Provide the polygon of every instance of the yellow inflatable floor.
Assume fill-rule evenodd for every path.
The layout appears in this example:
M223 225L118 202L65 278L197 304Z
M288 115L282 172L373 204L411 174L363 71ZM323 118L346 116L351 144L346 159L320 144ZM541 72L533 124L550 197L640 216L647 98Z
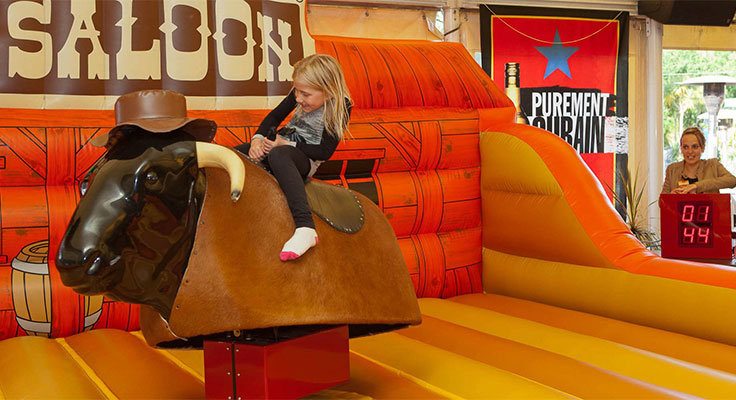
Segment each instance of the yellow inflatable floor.
M351 382L309 396L313 398L377 398L381 399L476 398L605 398L618 399L649 398L736 398L736 347L606 318L499 295L475 294L446 299L419 299L424 321L420 326L386 334L351 340ZM139 334L115 330L96 330L63 339L52 340L35 337L21 337L0 342L0 398L51 399L111 398L124 399L204 399L203 354L196 350L159 350L149 347Z

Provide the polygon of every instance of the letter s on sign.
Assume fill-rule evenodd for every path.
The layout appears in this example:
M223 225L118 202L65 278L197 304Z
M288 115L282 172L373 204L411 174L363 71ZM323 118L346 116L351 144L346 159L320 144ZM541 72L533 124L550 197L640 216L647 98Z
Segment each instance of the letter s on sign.
M7 14L9 35L14 39L35 41L41 43L41 49L36 52L27 52L15 46L10 46L8 56L8 76L12 78L17 74L28 79L39 79L44 77L50 72L52 65L52 36L46 32L24 30L20 28L21 21L27 18L32 18L43 24L49 24L51 20L51 0L43 0L43 4L30 1L18 1L9 5Z

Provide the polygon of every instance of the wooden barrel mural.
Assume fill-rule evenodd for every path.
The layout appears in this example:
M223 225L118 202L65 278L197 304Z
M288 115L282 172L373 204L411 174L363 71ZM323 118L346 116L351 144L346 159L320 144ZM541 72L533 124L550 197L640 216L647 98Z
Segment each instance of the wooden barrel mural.
M12 261L11 283L13 304L17 323L28 335L49 337L51 332L52 306L51 298L52 290L48 263L49 243L48 239L27 244ZM83 330L89 330L96 324L102 312L103 296L84 296L84 323Z
M48 265L48 240L27 244L12 261L11 285L14 309L16 314L16 320L21 328L29 335L49 337L51 330L51 289Z
M99 319L102 312L102 308L104 296L100 295L94 296L82 296L84 304L83 308L84 316L84 326L83 330L87 331L93 328Z

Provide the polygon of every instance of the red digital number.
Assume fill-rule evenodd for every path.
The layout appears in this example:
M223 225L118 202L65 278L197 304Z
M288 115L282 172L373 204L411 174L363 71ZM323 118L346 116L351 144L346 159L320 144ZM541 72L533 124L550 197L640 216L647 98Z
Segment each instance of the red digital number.
M697 239L697 243L700 244L708 244L709 240L709 236L710 228L699 228L698 230Z
M708 205L703 205L698 207L697 218L697 222L708 222L710 206Z
M685 205L683 209L682 218L682 222L692 222L695 212L695 206L693 205Z
M683 243L688 244L693 244L695 241L695 227L684 227L683 232Z

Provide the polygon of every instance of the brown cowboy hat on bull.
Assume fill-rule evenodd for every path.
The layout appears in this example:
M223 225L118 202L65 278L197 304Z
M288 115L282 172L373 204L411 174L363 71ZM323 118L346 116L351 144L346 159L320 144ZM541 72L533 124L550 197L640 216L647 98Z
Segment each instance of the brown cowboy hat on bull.
M217 126L214 121L198 118L191 118L187 117L186 99L184 95L173 91L160 89L152 89L133 92L120 96L115 104L116 126L107 133L94 138L89 142L96 147L111 147L119 136L130 128L136 127L154 133L168 133L174 131L184 131L198 141L211 142L215 135Z

